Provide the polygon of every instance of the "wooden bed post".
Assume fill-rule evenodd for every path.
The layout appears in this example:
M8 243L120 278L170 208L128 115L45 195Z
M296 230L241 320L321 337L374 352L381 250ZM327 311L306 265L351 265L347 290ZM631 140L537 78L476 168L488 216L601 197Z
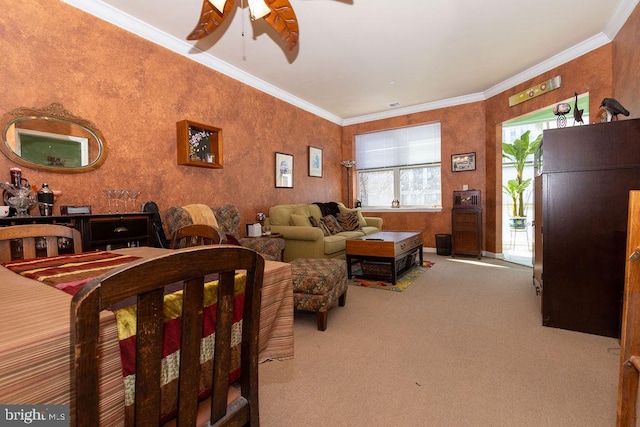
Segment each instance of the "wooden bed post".
M621 349L619 375L617 416L617 426L636 426L636 405L639 379L640 355L640 191L630 191L626 258L623 312L621 334Z

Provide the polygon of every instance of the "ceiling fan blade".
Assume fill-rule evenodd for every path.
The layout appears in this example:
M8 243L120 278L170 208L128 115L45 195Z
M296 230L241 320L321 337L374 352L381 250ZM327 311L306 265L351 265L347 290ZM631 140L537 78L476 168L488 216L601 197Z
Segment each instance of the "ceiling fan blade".
M264 0L271 10L271 13L264 17L264 20L280 35L287 45L288 49L291 50L296 46L299 38L299 30L297 18L289 0Z
M235 2L235 0L227 1L224 7L222 15L208 0L204 0L202 9L199 21L196 26L187 37L187 40L198 40L203 38L218 28L227 15L228 16L231 8Z

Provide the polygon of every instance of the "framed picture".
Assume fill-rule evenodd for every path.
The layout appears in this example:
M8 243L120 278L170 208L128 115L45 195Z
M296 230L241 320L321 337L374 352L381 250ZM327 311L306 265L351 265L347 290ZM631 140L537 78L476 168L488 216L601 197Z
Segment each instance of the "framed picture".
M471 171L476 170L476 155L475 151L470 153L458 154L451 156L452 166L452 172Z
M309 171L308 173L310 177L322 177L323 167L323 153L322 149L317 147L309 146Z
M177 131L177 145L178 165L184 165L211 168L223 168L222 155L222 130L219 128L189 121L183 120L176 123Z
M275 152L275 188L293 188L293 155L283 153Z

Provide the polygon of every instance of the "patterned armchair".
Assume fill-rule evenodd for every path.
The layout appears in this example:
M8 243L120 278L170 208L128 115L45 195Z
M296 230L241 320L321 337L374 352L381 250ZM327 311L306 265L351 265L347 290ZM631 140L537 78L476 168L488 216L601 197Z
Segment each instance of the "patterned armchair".
M186 225L197 223L203 223L214 226L218 228L223 239L221 243L236 244L252 249L260 253L266 260L281 261L285 243L284 239L264 237L250 238L242 238L240 232L240 225L241 223L239 209L233 204L226 204L217 208L212 208L205 205L189 205L186 207L179 207L175 206L168 209L165 213L165 220L171 236L177 229ZM215 219L211 219L212 212ZM203 211L197 212L198 208ZM214 220L216 224L212 224Z

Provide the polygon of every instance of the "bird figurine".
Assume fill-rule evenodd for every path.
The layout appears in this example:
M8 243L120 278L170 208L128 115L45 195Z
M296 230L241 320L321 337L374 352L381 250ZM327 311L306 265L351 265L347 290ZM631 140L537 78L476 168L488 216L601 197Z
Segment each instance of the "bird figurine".
M611 116L609 121L613 121L614 116L617 121L618 119L618 115L622 113L625 117L630 115L629 111L620 104L616 99L612 98L604 98L601 103L600 107L603 107Z
M574 100L574 110L573 114L574 118L574 126L578 123L584 124L582 117L584 109L578 109L578 96L577 92L574 92L575 99Z

